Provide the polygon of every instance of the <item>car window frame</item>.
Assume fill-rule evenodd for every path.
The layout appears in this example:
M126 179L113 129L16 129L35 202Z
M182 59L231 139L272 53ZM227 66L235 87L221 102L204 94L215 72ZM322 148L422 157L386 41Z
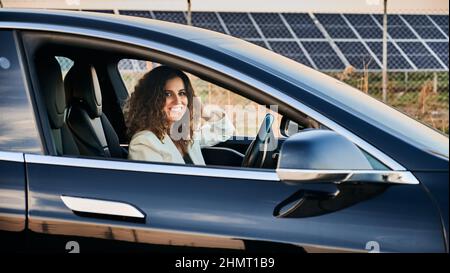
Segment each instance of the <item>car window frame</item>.
M277 102L278 106L283 106L282 112L289 117L294 117L300 113L305 114L334 131L344 136L373 157L393 171L406 171L406 168L358 136L347 130L335 122L297 100L275 88L264 83L256 80L246 75L241 72L225 66L221 63L179 48L175 48L156 41L128 35L75 27L47 25L44 28L38 27L33 23L20 24L20 28L32 31L40 30L65 35L70 35L82 38L112 43L116 43L122 47L133 48L132 51L145 50L145 53L140 53L144 56L151 56L152 60L179 68L185 71L199 76L213 83L220 82L220 86L227 88L231 85L233 90L239 90L246 97L259 103L267 101L266 105L270 105L270 102ZM261 99L261 94L265 95Z

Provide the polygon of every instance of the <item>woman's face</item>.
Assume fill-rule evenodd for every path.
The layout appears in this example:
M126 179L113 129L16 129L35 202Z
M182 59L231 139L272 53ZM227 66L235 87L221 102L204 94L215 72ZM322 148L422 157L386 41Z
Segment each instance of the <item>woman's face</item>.
M163 109L167 117L170 124L181 119L187 110L188 102L187 92L185 88L184 84L181 78L175 77L176 78L169 79L166 83L164 88L165 98L166 96L165 104Z

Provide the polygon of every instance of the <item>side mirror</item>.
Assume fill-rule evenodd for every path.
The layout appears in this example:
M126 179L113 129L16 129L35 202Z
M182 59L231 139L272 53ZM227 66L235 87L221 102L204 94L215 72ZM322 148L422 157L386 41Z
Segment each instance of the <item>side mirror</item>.
M330 182L334 183L353 182L375 182L409 184L418 184L417 180L409 171L396 171L374 170L368 159L358 147L346 138L330 130L316 130L315 129L302 131L287 138L281 147L277 170L277 173L281 181L291 184L295 184L307 182Z
M302 128L295 122L283 116L283 117L280 123L280 132L283 136L288 137L293 135L299 132Z
M285 116L284 115L280 123L280 131L283 136L287 137L292 136L297 133L303 130L308 129L319 129L321 125L307 116L306 115L297 117L299 123L296 122L291 120Z

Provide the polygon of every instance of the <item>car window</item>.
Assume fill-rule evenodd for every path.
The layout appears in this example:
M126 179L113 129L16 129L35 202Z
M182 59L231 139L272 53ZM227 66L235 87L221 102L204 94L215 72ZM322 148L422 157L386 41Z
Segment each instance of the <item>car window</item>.
M16 50L16 42L12 31L0 31L0 39L1 43L0 52L0 151L38 153L42 153L42 147L35 121L31 103L27 91L23 76L23 68L20 62L19 56Z
M277 106L273 106L268 109L264 106L257 103L226 89L188 73L186 73L189 77L193 86L196 96L200 97L203 105L209 108L219 107L225 111L233 123L235 130L233 138L240 139L249 137L254 138L258 131L259 127L267 113L271 113L275 118L273 126L275 137L281 137L279 128L282 117L278 112ZM129 59L121 59L118 64L118 69L128 93L131 94L141 77L155 67L161 64L141 60Z
M188 73L190 79L196 94L201 100L204 105L220 107L225 110L232 121L235 128L233 139L245 139L248 137L254 138L257 134L260 126L266 114L270 113L275 117L273 126L275 138L284 138L306 128L328 129L311 118L305 115L302 120L306 123L289 129L289 134L281 134L280 129L280 125L282 121L282 116L278 111L277 106L267 109L266 107L226 89ZM161 64L142 60L122 59L118 64L118 69L123 81L129 95L133 93L135 87L141 77L154 68ZM387 170L387 167L371 155L363 151L373 169L380 170Z
M62 56L55 56L55 57L59 64L60 65L63 78L63 80L70 69L74 64L73 60L70 59L66 57Z

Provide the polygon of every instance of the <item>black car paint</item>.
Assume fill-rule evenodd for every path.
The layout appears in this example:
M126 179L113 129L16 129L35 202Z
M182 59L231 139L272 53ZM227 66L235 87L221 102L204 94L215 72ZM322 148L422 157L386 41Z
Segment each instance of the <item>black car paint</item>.
M362 183L355 188L343 189L339 200L323 213L312 216L298 215L288 219L280 219L272 216L274 207L300 189L300 186L291 186L278 182L245 181L233 179L153 174L134 172L57 166L31 163L26 165L27 179L29 189L28 228L33 231L49 235L55 234L76 235L76 231L67 230L67 223L77 223L84 236L110 239L114 239L112 227L117 226L134 231L150 230L154 232L164 230L168 231L164 239L167 244L179 234L199 233L214 241L222 236L235 238L244 241L266 241L281 244L296 244L307 251L313 248L324 250L364 250L366 243L371 240L379 241L382 251L405 252L439 252L448 251L444 243L442 221L448 234L448 160L433 155L371 124L290 82L221 51L198 42L153 30L91 18L63 15L14 12L0 13L0 18L13 21L34 22L83 27L131 35L160 42L190 51L221 62L302 101L306 105L328 117L385 152L415 174L427 190L417 185L379 186L384 188L371 194L372 187ZM148 217L145 223L130 223L101 219L79 217L66 208L58 197L62 194L131 202L146 213ZM18 173L14 174L2 174L2 181L14 181L13 188L23 188L24 181L17 178ZM109 226L110 233L86 234L91 226L104 228ZM355 203L339 201L361 195L368 197ZM0 189L3 193L9 186L1 182ZM197 215L199 219L184 217L190 213ZM2 162L2 168L9 168L9 163ZM17 162L16 167L25 165Z
M29 226L32 231L53 234L75 235L80 232L87 237L99 237L107 238L104 229L113 231L122 224L137 234L136 238L144 238L143 233L161 230L166 232L162 242L176 245L178 236L193 233L206 234L206 241L218 241L223 236L233 238L234 241L251 240L295 244L306 249L311 246L325 251L332 249L364 251L367 241L378 241L383 252L445 252L439 215L428 197L422 189L416 185L400 186L377 186L386 188L382 190L362 184L347 190L344 185L340 196L333 204L327 204L328 208L335 207L334 213L325 213L320 216L292 218L276 218L272 216L275 206L303 186L292 186L279 182L164 174L45 165L32 163L27 165L29 189ZM60 195L79 196L91 198L114 200L131 203L144 212L147 218L145 223L131 223L92 218L80 218L67 208L60 200ZM352 198L366 194L368 200L360 200L349 206L341 199ZM201 246L203 242L192 235L190 244ZM90 225L98 226L105 225L109 228L90 231ZM70 229L70 225L77 224L77 228ZM226 243L217 248L226 248ZM316 190L320 190L321 186L316 185ZM149 164L148 168L157 168Z

